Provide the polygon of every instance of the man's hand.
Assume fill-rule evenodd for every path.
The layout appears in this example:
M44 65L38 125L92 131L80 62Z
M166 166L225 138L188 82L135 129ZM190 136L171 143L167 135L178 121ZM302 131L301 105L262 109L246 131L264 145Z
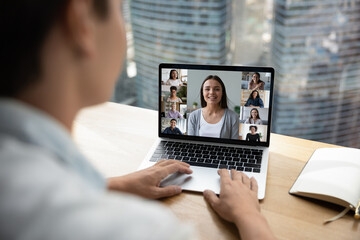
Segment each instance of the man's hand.
M256 180L253 178L249 179L244 173L231 170L231 177L227 169L222 169L217 172L220 174L221 186L219 198L213 191L208 190L204 191L204 196L206 200L220 217L230 222L235 223L243 240L262 239L275 239L265 219L260 212L260 207L257 196L258 186Z
M244 173L236 171L237 170L231 170L231 177L228 170L224 169L220 169L218 172L221 178L220 193L218 198L213 191L207 190L204 191L204 196L207 201L216 212L224 219L228 221L236 223L239 217L246 215L260 212L260 208L257 196L258 186L256 180L253 178L249 179Z
M124 192L132 193L146 198L155 199L172 196L181 193L182 190L180 186L171 185L164 187L160 187L160 183L164 178L173 173L178 172L187 174L191 174L192 172L189 165L185 163L179 161L173 160L161 160L151 167L126 175L118 177L108 178L108 189L112 190L116 190Z

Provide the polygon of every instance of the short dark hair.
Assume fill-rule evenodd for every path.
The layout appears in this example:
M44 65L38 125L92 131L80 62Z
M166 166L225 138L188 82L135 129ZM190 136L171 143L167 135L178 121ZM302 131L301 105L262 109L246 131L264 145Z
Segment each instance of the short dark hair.
M249 128L250 131L252 127L254 127L256 132L257 130L257 126L253 125L252 124Z
M70 0L39 0L35 1L31 0L2 0L0 4L0 27L2 34L0 41L0 67L1 73L0 96L7 97L16 97L19 93L38 81L42 71L41 66L41 51L46 37L55 23L63 21L64 15ZM93 6L96 14L103 20L108 14L108 0L93 0Z
M210 75L206 77L201 86L200 90L200 94L201 106L206 108L207 104L204 98L203 91L203 87L205 82L210 79L215 80L220 83L222 90L222 97L220 101L220 107L224 109L228 108L227 101L227 96L225 86L222 80L216 75Z
M175 86L171 86L170 88L170 92L172 92L172 90L173 90L177 91L177 87Z
M170 123L173 121L177 122L177 120L176 119L172 119L171 118Z
M178 76L178 72L174 69L172 69L169 74L169 79L172 79L172 76L171 75L174 70L177 74L177 78Z

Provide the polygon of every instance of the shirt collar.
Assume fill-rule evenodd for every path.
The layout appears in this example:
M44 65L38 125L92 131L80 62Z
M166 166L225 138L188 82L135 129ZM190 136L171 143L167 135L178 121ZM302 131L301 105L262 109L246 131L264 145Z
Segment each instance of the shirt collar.
M0 98L0 110L1 114L0 121L0 132L11 136L21 141L35 145L47 150L54 154L59 162L65 166L75 171L94 186L103 189L105 186L105 180L79 151L77 147L74 143L69 133L62 124L61 124L55 119L40 110L19 101L8 99L4 99Z

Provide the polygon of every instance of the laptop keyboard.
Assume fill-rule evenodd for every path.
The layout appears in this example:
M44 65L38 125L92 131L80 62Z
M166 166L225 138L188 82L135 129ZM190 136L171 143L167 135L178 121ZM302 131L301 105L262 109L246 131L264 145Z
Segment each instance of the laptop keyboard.
M260 173L262 156L263 151L258 149L240 148L222 146L218 146L202 144L167 141L161 141L151 158L150 161L156 162L162 159L173 159L185 162L192 166L215 168L222 169L222 168L229 169L235 169L239 171L252 172Z

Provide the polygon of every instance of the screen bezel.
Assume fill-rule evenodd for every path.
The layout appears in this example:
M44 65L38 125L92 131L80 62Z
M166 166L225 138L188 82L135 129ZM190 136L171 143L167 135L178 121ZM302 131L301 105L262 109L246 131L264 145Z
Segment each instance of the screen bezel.
M159 90L158 99L158 136L164 138L189 140L193 141L214 142L229 144L239 145L256 146L260 146L269 147L270 143L270 138L272 118L273 93L275 72L273 67L268 67L241 66L219 65L210 65L188 64L166 63L159 64L158 81L158 92ZM267 142L261 142L253 143L248 141L242 140L227 139L204 137L184 135L177 135L165 134L161 133L161 86L162 69L167 69L171 68L175 69L204 70L221 71L256 72L270 72L271 74L270 92L269 101L269 113L268 117L267 138Z

